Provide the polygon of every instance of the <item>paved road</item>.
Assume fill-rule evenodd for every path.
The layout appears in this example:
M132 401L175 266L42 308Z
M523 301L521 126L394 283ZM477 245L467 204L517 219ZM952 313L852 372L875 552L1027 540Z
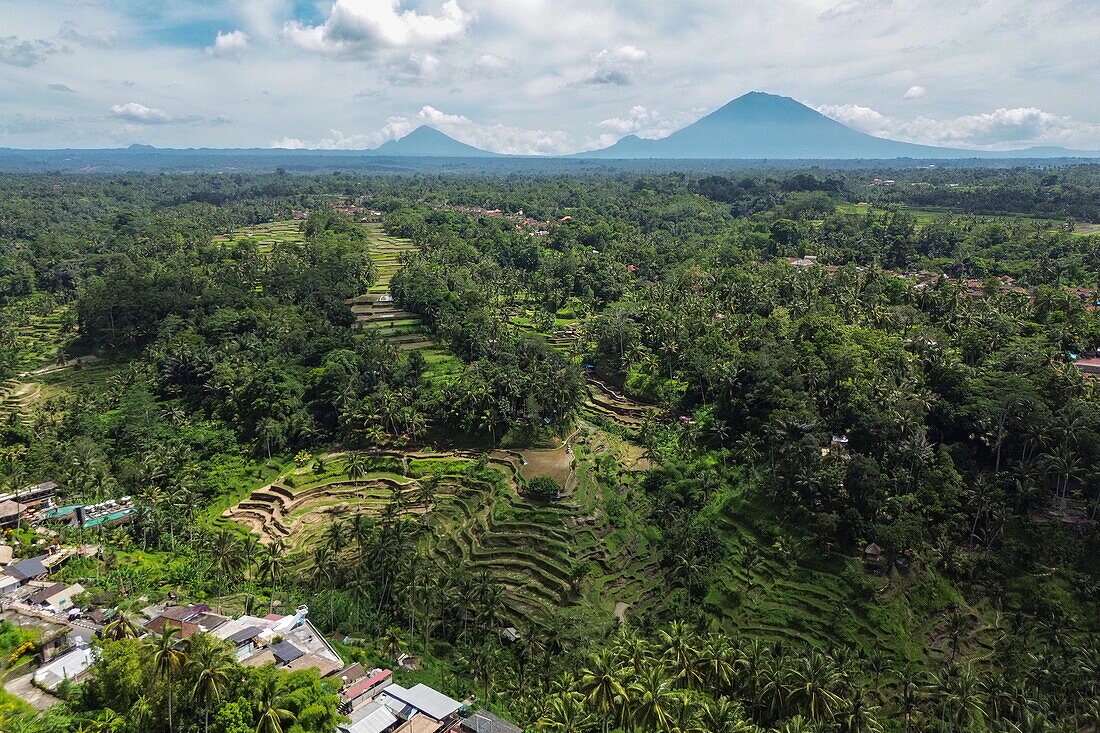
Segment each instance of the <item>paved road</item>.
M6 691L22 699L29 704L36 710L44 710L58 703L59 699L34 687L31 682L33 673L6 681L3 686Z

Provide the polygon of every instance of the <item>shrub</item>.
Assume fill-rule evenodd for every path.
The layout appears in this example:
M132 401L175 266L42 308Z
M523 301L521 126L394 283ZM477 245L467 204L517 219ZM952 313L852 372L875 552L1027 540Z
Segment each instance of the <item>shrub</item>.
M527 482L524 492L526 495L538 499L549 500L557 498L562 492L563 488L556 480L548 476L538 476Z

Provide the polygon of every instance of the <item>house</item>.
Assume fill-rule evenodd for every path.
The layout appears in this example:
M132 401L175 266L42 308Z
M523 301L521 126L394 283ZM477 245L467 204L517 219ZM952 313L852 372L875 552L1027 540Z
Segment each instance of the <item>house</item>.
M1100 358L1096 357L1079 359L1074 363L1083 374L1088 375L1100 375Z
M421 683L407 689L397 684L390 684L378 698L397 718L410 724L407 728L403 726L400 730L412 733L433 733L445 729L455 721L457 712L462 708L461 703Z
M367 673L367 669L360 663L354 663L330 675L334 679L340 680L341 684L341 690L363 678Z
M3 571L4 575L14 578L22 585L32 580L40 578L49 574L44 562L49 556L48 554L22 560L9 566Z
M211 608L204 604L187 606L174 606L165 608L144 626L154 633L161 634L166 626L180 629L180 638L186 639L197 633L209 633L220 627L229 621L228 617L213 613Z
M245 615L219 625L210 632L218 638L228 641L236 647L236 657L242 665L256 667L271 663L284 670L316 669L321 676L331 675L346 668L341 658L308 619L308 608L302 605L291 615L270 614L262 618Z
M392 670L376 669L368 676L356 682L343 691L341 695L342 703L352 709L360 706L365 702L372 700L378 693L386 688L392 681Z
M876 568L880 567L886 563L884 551L876 543L872 542L865 547L863 554L863 559L865 564L871 567Z
M463 719L459 725L459 730L474 733L522 733L522 728L497 716L486 710L482 709Z
M56 657L40 667L32 676L35 684L48 690L55 690L65 680L79 681L82 676L91 668L95 660L95 654L93 648L87 645L78 644L71 650Z
M55 613L66 611L73 607L72 598L84 592L84 588L79 584L67 585L63 583L53 583L42 588L27 598L28 604L43 606L48 610Z
M18 524L24 505L9 499L0 501L0 527L13 527Z
M337 726L337 733L386 733L393 730L402 722L389 707L380 701L376 701L350 713L348 722Z
M10 545L4 544L0 544L0 566L8 566L13 560L13 556L14 548Z

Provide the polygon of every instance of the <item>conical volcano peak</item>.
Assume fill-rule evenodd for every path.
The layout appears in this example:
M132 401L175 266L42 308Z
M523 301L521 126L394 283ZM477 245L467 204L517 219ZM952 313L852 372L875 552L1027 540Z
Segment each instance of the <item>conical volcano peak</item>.
M495 154L458 141L444 133L428 125L421 125L400 139L389 141L372 151L377 154L392 155L430 156L445 157L477 157L494 156Z
M758 91L753 91L737 97L707 117L719 117L725 119L735 117L745 121L758 122L781 122L810 119L820 116L818 112L792 98Z

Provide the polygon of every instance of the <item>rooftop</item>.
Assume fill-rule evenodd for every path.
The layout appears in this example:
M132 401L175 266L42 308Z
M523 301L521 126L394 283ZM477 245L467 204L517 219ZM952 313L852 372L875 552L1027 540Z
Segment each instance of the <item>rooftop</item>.
M399 702L425 714L437 720L442 720L462 708L460 703L426 685L420 683L408 689L396 684L392 684L383 691L383 696L387 696Z

